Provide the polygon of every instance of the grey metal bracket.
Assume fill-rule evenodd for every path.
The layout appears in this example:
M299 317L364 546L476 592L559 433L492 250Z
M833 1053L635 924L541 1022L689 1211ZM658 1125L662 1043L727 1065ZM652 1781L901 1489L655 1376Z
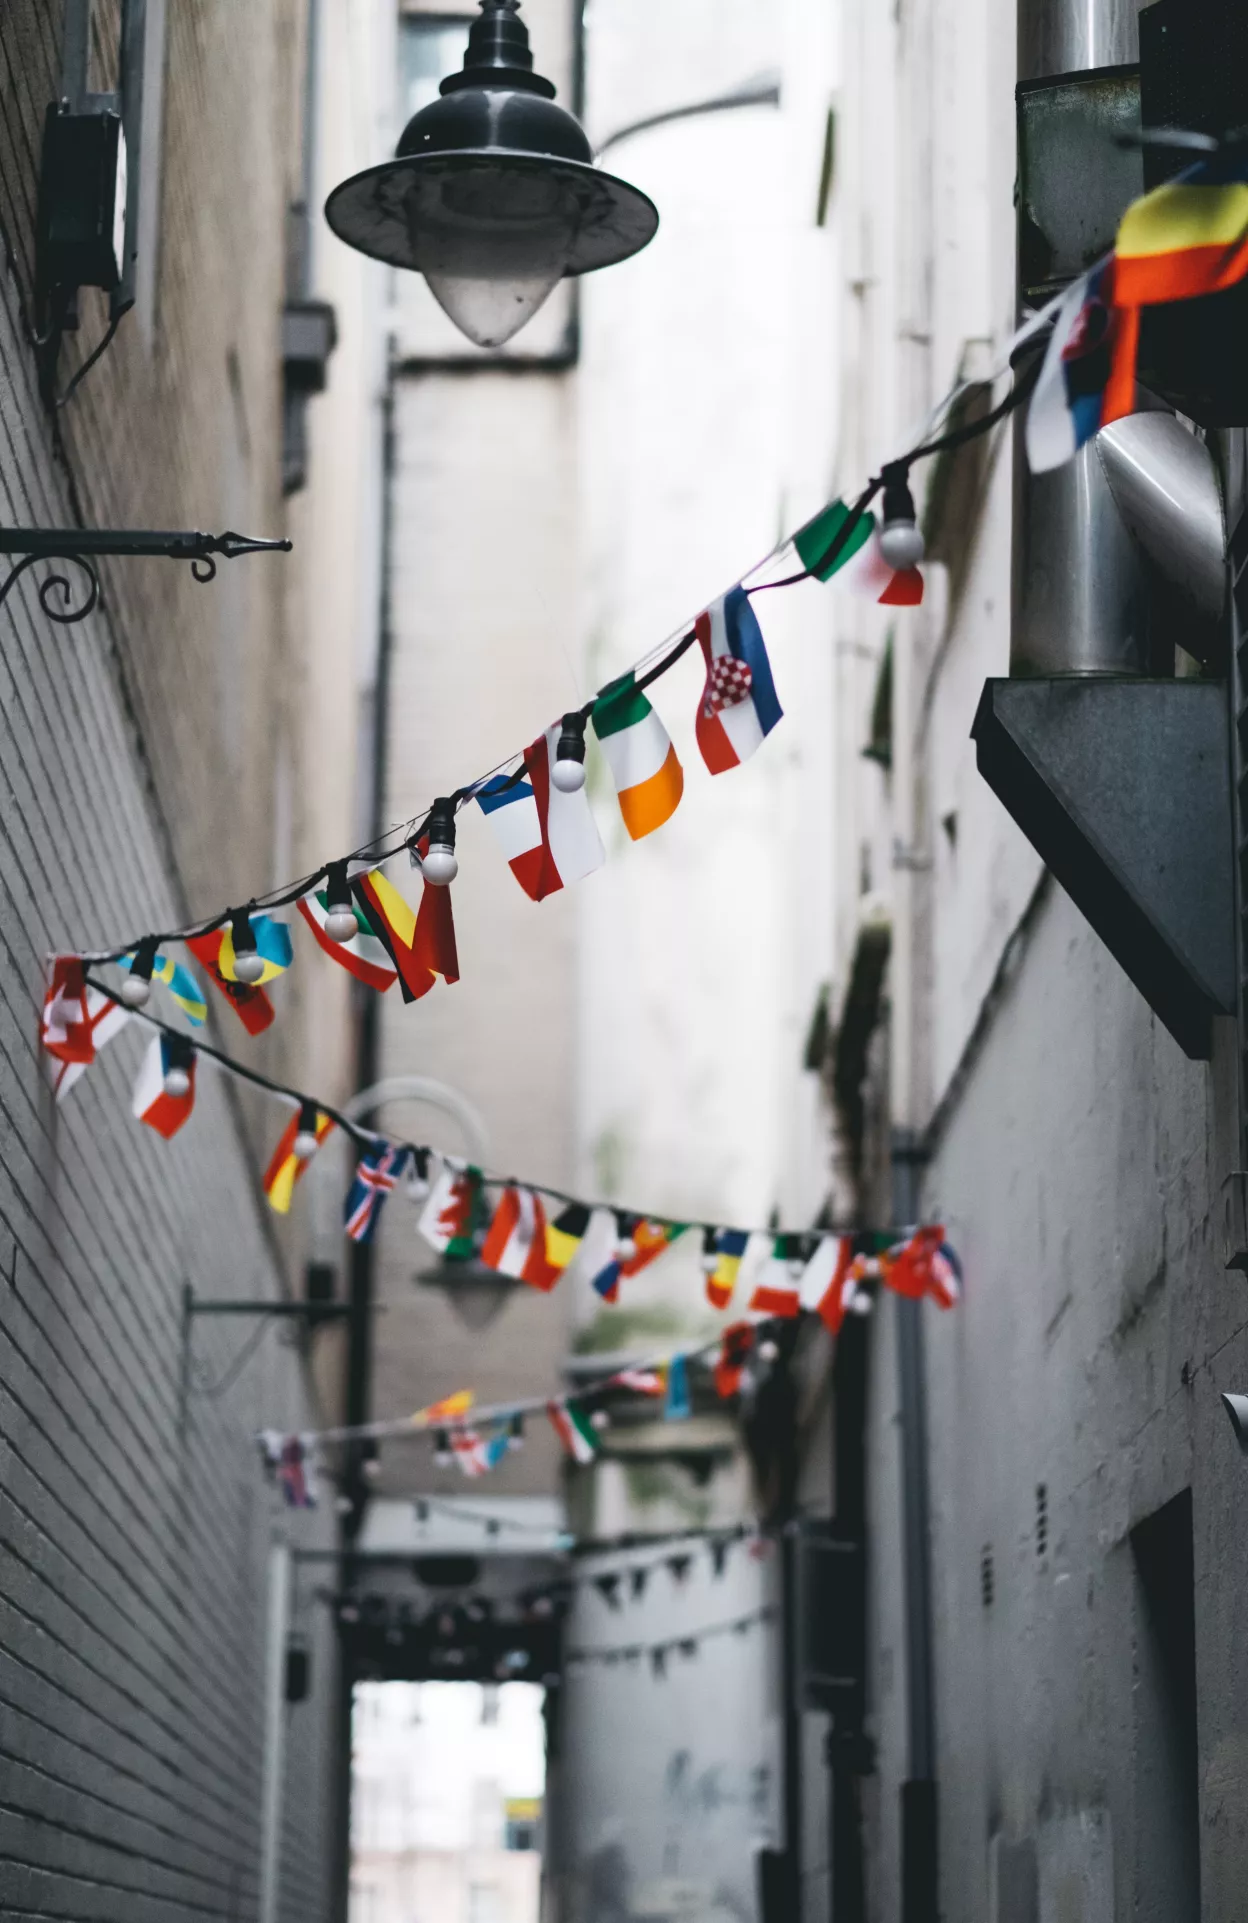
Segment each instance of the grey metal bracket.
M1217 681L1061 677L988 680L973 725L979 770L1063 887L1189 1058L1209 1059L1214 1015L1233 1013L1236 996L1232 806L1227 685Z

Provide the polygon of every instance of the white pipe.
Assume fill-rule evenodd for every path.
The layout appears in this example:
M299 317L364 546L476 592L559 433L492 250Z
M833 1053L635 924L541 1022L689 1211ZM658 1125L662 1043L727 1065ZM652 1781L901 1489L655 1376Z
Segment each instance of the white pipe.
M269 1550L267 1632L264 1711L264 1735L258 1923L278 1923L280 1907L281 1847L284 1777L285 1710L285 1674L290 1602L291 1554L287 1541L274 1537Z

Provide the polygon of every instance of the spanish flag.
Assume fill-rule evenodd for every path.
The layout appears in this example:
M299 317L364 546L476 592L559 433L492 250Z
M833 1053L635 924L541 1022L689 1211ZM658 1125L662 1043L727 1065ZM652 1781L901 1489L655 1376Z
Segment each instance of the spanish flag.
M440 977L449 983L458 981L459 975L450 888L424 883L420 907L416 913L378 868L352 879L349 887L368 925L389 956L397 972L404 1001L410 1003L426 994Z
M294 1154L294 1145L300 1126L300 1112L295 1112L279 1140L263 1181L264 1190L272 1208L282 1214L289 1213L295 1186L307 1164ZM318 1110L316 1116L316 1139L319 1147L334 1125L331 1118Z
M1134 308L1206 296L1228 290L1248 275L1248 156L1241 150L1204 161L1131 204L1121 221L1116 248L1114 299L1119 307Z

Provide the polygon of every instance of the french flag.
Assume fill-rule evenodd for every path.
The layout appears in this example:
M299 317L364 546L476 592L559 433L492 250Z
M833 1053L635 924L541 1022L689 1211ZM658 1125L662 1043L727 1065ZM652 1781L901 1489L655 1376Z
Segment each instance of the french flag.
M704 761L713 776L746 762L782 717L762 633L747 593L738 584L696 619L696 634L706 663L706 680L696 719L697 739Z

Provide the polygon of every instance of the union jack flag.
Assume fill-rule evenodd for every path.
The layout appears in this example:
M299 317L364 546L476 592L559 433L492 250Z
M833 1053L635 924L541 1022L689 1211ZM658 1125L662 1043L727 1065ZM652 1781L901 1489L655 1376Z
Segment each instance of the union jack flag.
M354 1242L367 1242L371 1240L386 1197L394 1190L407 1168L412 1152L410 1148L388 1143L377 1143L366 1149L358 1164L344 1207L345 1234Z

